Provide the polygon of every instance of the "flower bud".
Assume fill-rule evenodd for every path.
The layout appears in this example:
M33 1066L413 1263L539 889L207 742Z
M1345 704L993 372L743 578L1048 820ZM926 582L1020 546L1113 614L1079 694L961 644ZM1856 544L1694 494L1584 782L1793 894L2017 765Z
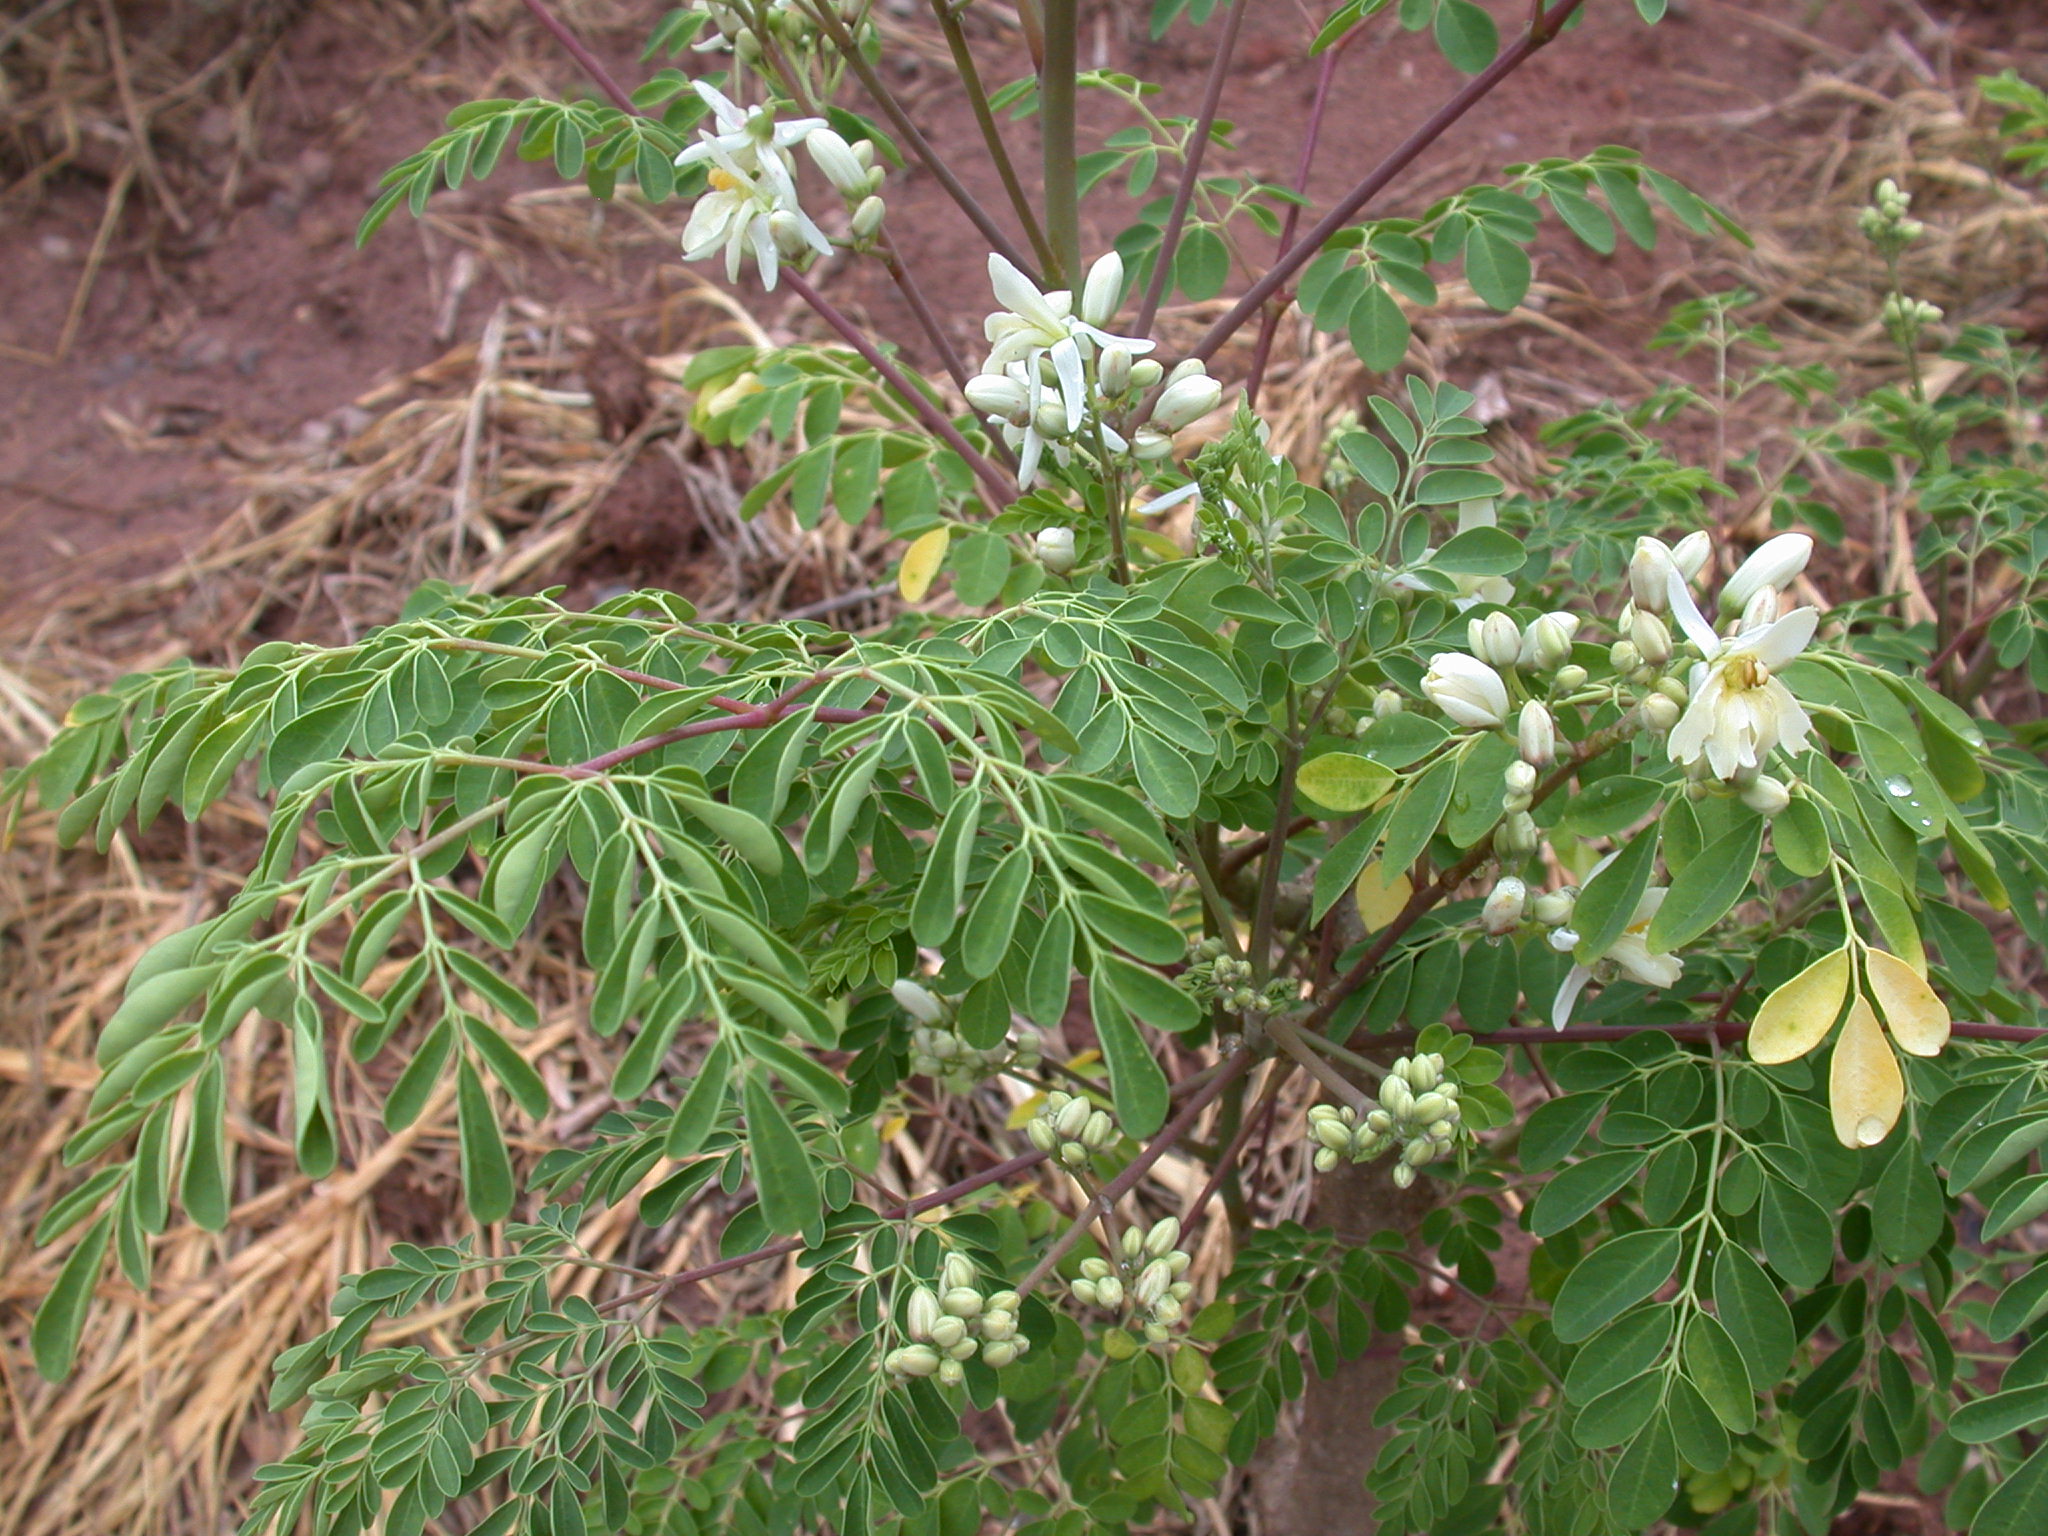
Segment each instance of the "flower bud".
M1533 794L1538 782L1538 775L1535 766L1527 761L1517 760L1509 765L1503 772L1503 785L1508 794L1525 799Z
M1546 892L1536 898L1531 909L1536 920L1547 927L1557 927L1570 921L1575 906L1577 891L1568 887L1561 890Z
M938 1371L941 1363L938 1352L926 1344L914 1344L893 1350L884 1360L885 1369L892 1374L917 1377L931 1376Z
M1138 429L1130 437L1130 450L1134 458L1142 462L1155 462L1170 457L1173 450L1173 441L1169 435L1153 426L1149 425Z
M942 1351L954 1349L967 1335L967 1325L961 1317L948 1315L940 1317L929 1330L929 1342Z
M942 1263L941 1276L944 1290L970 1289L976 1281L977 1273L974 1263L963 1254L955 1252L947 1254Z
M1575 664L1562 666L1557 672L1554 681L1557 688L1564 692L1569 693L1585 685L1589 678L1586 668Z
M1040 564L1049 572L1056 575L1064 575L1072 570L1076 562L1076 543L1075 530L1070 527L1040 529L1035 538L1035 551Z
M1176 363L1170 373L1165 376L1169 387L1186 379L1203 376L1207 367L1201 358L1191 357Z
M1164 375L1163 366L1152 358L1141 358L1132 365L1131 384L1135 389L1148 390L1159 383Z
M1142 1331L1147 1341L1156 1344L1165 1344L1171 1336L1169 1329L1165 1326L1156 1322L1147 1322L1143 1327Z
M1155 1259L1163 1258L1176 1249L1181 1233L1181 1224L1177 1217L1168 1216L1160 1219L1145 1234L1143 1246L1145 1253Z
M945 1313L957 1318L973 1318L983 1310L983 1299L980 1293L970 1286L959 1286L947 1290L941 1298L941 1307Z
M1186 1251L1176 1248L1163 1257L1172 1275L1178 1277L1191 1266L1192 1258Z
M1629 628L1629 636L1642 662L1654 667L1661 667L1669 662L1674 651L1669 626L1655 614L1639 609L1632 616Z
M1025 1127L1027 1137L1036 1149L1042 1152L1051 1152L1058 1143L1057 1133L1054 1127L1041 1118L1034 1118Z
M1184 1309L1180 1301L1169 1294L1162 1297L1151 1306L1150 1310L1154 1324L1162 1326L1170 1326L1180 1320L1184 1314Z
M1694 580L1705 567L1711 553L1711 538L1705 531L1696 531L1687 535L1671 548L1671 555L1674 566L1687 582Z
M1101 1150L1111 1145L1116 1139L1115 1121L1107 1111L1096 1110L1089 1116L1081 1134L1082 1143L1091 1150Z
M1121 300L1124 282L1124 266L1121 256L1113 249L1093 263L1084 282L1079 309L1080 318L1089 325L1105 326L1113 316Z
M1060 1146L1057 1154L1061 1163L1071 1168L1080 1168L1086 1164L1088 1156L1088 1148L1077 1142L1067 1142Z
M1021 1307L1021 1298L1018 1292L1010 1289L993 1293L987 1299L987 1304L990 1311L1002 1311L1016 1314Z
M1435 1089L1441 1079L1443 1060L1438 1053L1427 1053L1416 1057L1409 1063L1403 1075L1418 1095Z
M1384 1108L1370 1110L1365 1119L1363 1128L1368 1134L1382 1136L1390 1134L1394 1126L1393 1116Z
M1408 1118L1413 1122L1427 1125L1443 1119L1452 1106L1451 1101L1440 1093L1430 1092L1419 1095L1410 1107Z
M1150 425L1165 433L1175 433L1217 408L1222 399L1222 385L1203 374L1183 378L1169 385L1161 396L1152 414Z
M856 207L849 221L849 232L857 242L871 241L879 232L886 216L886 204L881 197L872 194L865 197ZM879 169L870 174L871 185L879 185L882 173Z
M970 378L964 392L969 405L983 415L996 417L1014 424L1021 422L1029 408L1029 396L1025 385L1005 375L983 373Z
M1412 1186L1415 1180L1415 1173L1413 1168L1403 1161L1395 1165L1391 1174L1392 1180L1396 1187L1404 1190Z
M964 1379L964 1368L958 1360L949 1359L941 1362L937 1372L937 1380L944 1386L958 1386Z
M1457 725L1472 728L1496 728L1504 724L1510 707L1506 685L1496 671L1482 660L1451 651L1433 656L1421 686L1426 696Z
M1766 586L1758 589L1745 604L1739 623L1740 631L1746 632L1767 626L1779 617L1781 605L1781 595L1778 589Z
M1485 901L1481 916L1482 927L1490 935L1498 937L1513 931L1521 921L1527 898L1526 885L1521 879L1507 875L1497 882Z
M1576 930L1566 926L1555 928L1548 936L1548 942L1553 951L1562 954L1570 954L1577 946L1580 941L1580 935Z
M1760 775L1742 788L1741 799L1746 806L1766 819L1775 817L1789 805L1791 796L1788 787L1781 781L1769 775Z
M906 1330L913 1340L925 1341L932 1337L934 1325L939 1322L941 1315L937 1297L929 1287L920 1285L913 1290L907 1304Z
M1637 539L1628 570L1631 595L1637 608L1655 614L1667 613L1670 605L1671 582L1679 575L1670 550L1661 540L1645 536Z
M1438 1148L1426 1139L1410 1143L1403 1153L1403 1162L1418 1167L1425 1165L1437 1156Z
M851 147L843 137L829 127L821 127L812 130L804 140L806 150L821 172L835 189L850 199L864 196L867 189L868 170L855 157Z
M1325 1147L1318 1150L1312 1159L1315 1170L1319 1172L1329 1172L1339 1165L1340 1155L1337 1150Z
M1639 707L1644 729L1649 734L1660 736L1668 733L1677 722L1681 712L1680 706L1665 694L1658 692L1645 697Z
M1060 1107L1055 1118L1056 1129L1062 1137L1070 1140L1078 1139L1085 1128L1093 1111L1088 1101L1082 1098L1073 1098Z
M1385 1110L1397 1118L1404 1115L1413 1101L1414 1096L1409 1085L1404 1078L1390 1073L1380 1085L1379 1100Z
M1126 1261L1135 1261L1143 1254L1144 1234L1134 1227L1124 1229L1118 1243Z
M1130 388L1133 363L1133 358L1129 349L1121 345L1113 345L1104 349L1097 363L1097 379L1100 390L1106 396L1120 396Z
M1546 706L1539 701L1532 700L1524 704L1518 718L1518 745L1522 760L1533 767L1546 766L1554 760L1556 753L1556 732L1553 718Z
M1019 1351L1014 1343L1007 1341L990 1343L982 1352L983 1361L993 1369L1000 1369L1011 1363L1017 1358Z
M1526 858L1535 852L1540 842L1540 835L1533 818L1525 809L1508 814L1495 833L1495 852L1505 859L1518 860Z
M779 209L768 216L769 233L777 251L786 258L795 259L811 249L802 219L795 213L786 209Z
M1124 1287L1120 1278L1113 1274L1098 1280L1095 1286L1099 1305L1105 1309L1114 1311L1122 1306L1124 1298Z
M1483 619L1468 620L1468 647L1474 656L1496 668L1510 668L1517 665L1522 643L1521 631L1512 618L1504 612L1496 612Z
M982 1336L991 1341L1005 1341L1016 1333L1017 1322L1014 1314L1006 1311L991 1311L983 1316L980 1322Z
M1571 645L1580 623L1576 615L1563 612L1552 612L1540 616L1529 625L1523 635L1517 663L1525 669L1551 671L1568 661Z
M1804 533L1786 533L1766 541L1747 558L1723 588L1719 599L1723 612L1736 612L1744 609L1753 595L1761 588L1783 590L1803 572L1811 556L1814 540Z
M1608 653L1609 664L1616 673L1624 676L1637 670L1642 664L1641 654L1632 640L1619 640L1610 645Z
M1311 1123L1311 1136L1325 1147L1337 1151L1342 1151L1349 1147L1352 1138L1350 1128L1331 1116Z
M1132 1290L1132 1298L1137 1306L1150 1308L1163 1297L1172 1281L1173 1277L1164 1260L1154 1259L1142 1271Z
M1092 1280L1098 1280L1112 1273L1112 1266L1104 1259L1097 1257L1091 1257L1080 1261L1079 1270L1083 1276Z
M914 1018L927 1025L939 1023L945 1016L944 1008L936 996L917 982L907 979L900 979L891 984L891 993L902 1008Z
M1069 434L1072 425L1069 421L1063 401L1055 395L1049 394L1042 398L1033 416L1033 424L1041 435L1048 438L1060 438Z

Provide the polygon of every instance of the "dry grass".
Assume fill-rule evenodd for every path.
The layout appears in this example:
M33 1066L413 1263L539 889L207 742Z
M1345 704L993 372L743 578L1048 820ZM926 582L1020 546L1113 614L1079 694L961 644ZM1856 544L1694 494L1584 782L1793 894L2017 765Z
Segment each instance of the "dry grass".
M285 1448L288 1427L262 1410L269 1360L319 1326L339 1275L377 1262L392 1239L446 1240L468 1229L456 1194L452 1119L444 1095L403 1134L382 1133L372 1070L336 1072L345 1171L314 1185L291 1167L285 1070L273 1037L254 1026L232 1045L239 1206L223 1237L177 1224L156 1242L157 1284L146 1298L109 1279L70 1380L45 1385L29 1365L27 1319L64 1255L29 1243L49 1195L69 1182L57 1152L85 1116L93 1037L134 958L155 939L214 910L261 834L261 809L238 798L203 827L120 837L106 859L55 849L48 815L28 815L0 867L0 1146L7 1170L0 1219L0 1534L218 1531L234 1513L253 1465ZM701 346L761 337L743 311L714 289L691 281L651 308L592 320L520 300L499 309L480 336L287 443L246 445L248 496L212 537L172 571L122 588L73 594L41 613L13 617L0 684L0 750L18 760L47 738L66 700L116 674L189 652L224 660L271 636L342 639L389 616L419 581L434 576L489 590L527 590L554 579L598 535L609 495L653 456L687 489L702 539L692 593L711 617L744 617L869 593L889 549L879 529L738 520L737 500L762 465L749 451L706 450L691 428L681 369ZM1998 173L1983 112L1908 45L1892 45L1816 74L1777 114L1793 147L1771 168L1783 212L1753 216L1757 250L1713 257L1697 282L1754 287L1806 358L1851 368L1880 365L1875 273L1852 224L1874 178L1894 174L1918 192L1935 231L1910 268L1917 290L1959 318L2007 318L2040 260L2048 204ZM0 138L31 178L110 140L109 219L141 187L171 221L180 191L146 143L201 93L136 67L120 85L106 7L80 0L32 11L0 101ZM1559 277L1513 317L1489 317L1450 291L1445 311L1420 323L1417 364L1467 380L1494 333L1533 325L1546 340L1485 373L1525 422L1642 388L1646 374L1613 340L1642 318L1600 312ZM538 936L515 959L551 1006L526 1047L552 1087L556 1113L524 1134L530 1150L580 1135L607 1106L608 1049L579 1029L579 981L559 960L566 934ZM1340 339L1284 330L1266 398L1275 449L1312 459L1334 414L1361 401L1366 379ZM682 1269L714 1249L721 1210L711 1202L650 1233L625 1210L595 1218L585 1238L596 1255L660 1273ZM882 1175L900 1188L925 1184L969 1142L997 1137L1008 1104L991 1098L969 1127L921 1117L890 1142ZM646 367L644 411L618 431L582 374L605 336L628 324L664 340ZM590 235L559 195L516 201L514 223L573 255ZM740 1273L729 1290L689 1300L693 1313L788 1295L788 1273ZM1161 1211L1193 1197L1201 1172L1177 1155L1164 1160L1144 1196ZM245 80L274 35L257 32L189 69ZM1283 1101L1270 1141L1276 1162L1298 1156L1301 1102ZM1514 431L1497 433L1509 477L1534 479L1534 450ZM1196 1273L1212 1285L1228 1258L1221 1227L1201 1234ZM251 11L280 27L293 8L281 1ZM1782 427L1761 417L1743 428L1764 444ZM1208 317L1188 310L1166 320L1191 332Z

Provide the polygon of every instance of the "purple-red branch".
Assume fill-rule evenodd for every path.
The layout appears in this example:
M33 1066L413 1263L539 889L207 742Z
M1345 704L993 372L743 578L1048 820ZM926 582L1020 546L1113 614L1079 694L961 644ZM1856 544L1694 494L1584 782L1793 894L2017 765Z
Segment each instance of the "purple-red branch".
M631 97L579 38L539 0L524 0L527 9L555 39L577 62L620 110L629 114L642 115Z

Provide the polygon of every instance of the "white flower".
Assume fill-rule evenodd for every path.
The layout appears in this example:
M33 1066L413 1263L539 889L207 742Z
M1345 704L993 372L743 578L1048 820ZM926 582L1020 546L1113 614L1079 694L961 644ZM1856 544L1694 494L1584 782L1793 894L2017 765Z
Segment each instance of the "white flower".
M1789 533L1774 537L1760 546L1748 557L1724 586L1720 595L1720 606L1725 613L1743 610L1755 594L1766 588L1781 592L1804 571L1813 550L1813 539L1807 534Z
M1511 708L1507 688L1498 673L1485 663L1466 654L1451 652L1433 656L1421 686L1424 694L1458 725L1475 728L1496 728L1504 724Z
M1667 895L1667 888L1654 886L1645 890L1626 929L1591 965L1575 964L1562 981L1551 1009L1554 1028L1564 1029L1585 986L1599 975L1619 975L1653 988L1667 988L1678 982L1684 970L1683 961L1673 954L1651 951L1644 935ZM1595 875L1610 862L1616 855L1610 854L1594 868ZM1555 930L1551 940L1556 947L1559 936L1569 930Z
M1671 550L1673 563L1688 582L1696 578L1706 564L1711 552L1711 538L1705 531L1696 531L1683 537Z
M750 253L757 262L765 288L775 288L782 259L807 249L828 255L831 242L801 208L796 192L790 148L824 125L823 118L807 118L778 122L762 107L743 110L716 89L699 81L693 86L711 109L715 128L699 129L700 139L677 156L678 166L709 162L709 190L697 200L682 237L683 258L694 262L724 250L728 280L737 281L742 263Z
M1638 609L1655 615L1667 611L1672 583L1675 577L1682 586L1684 580L1669 549L1660 539L1644 536L1637 539L1628 569L1628 576L1632 599Z
M862 165L845 139L828 127L820 126L810 131L803 140L804 146L818 168L835 189L847 198L856 200L865 197L870 191L868 169Z
M1670 760L1690 766L1704 759L1715 776L1726 780L1743 770L1758 770L1775 748L1797 749L1812 729L1811 720L1783 682L1772 675L1803 652L1816 633L1820 613L1814 607L1803 607L1771 623L1729 639L1718 636L1702 615L1681 580L1673 580L1670 591L1672 611L1703 656L1689 678L1689 700L1668 741Z
M1071 571L1076 561L1076 548L1075 531L1070 527L1057 527L1040 530L1034 539L1037 557L1045 569L1055 574L1064 574Z

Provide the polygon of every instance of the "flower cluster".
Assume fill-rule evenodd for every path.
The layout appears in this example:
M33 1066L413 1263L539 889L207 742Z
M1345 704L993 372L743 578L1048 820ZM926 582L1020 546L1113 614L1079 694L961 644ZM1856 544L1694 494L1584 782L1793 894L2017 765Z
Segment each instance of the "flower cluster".
M677 155L678 166L707 164L709 188L696 202L682 237L683 258L696 262L723 250L728 280L737 281L744 259L753 256L765 287L775 288L781 264L831 252L831 242L803 209L796 192L793 148L826 127L825 119L813 117L778 121L773 109L761 106L743 109L712 86L697 80L692 87L711 111L712 125L699 130L699 141Z
M1925 232L1925 224L1908 216L1912 198L1891 177L1881 179L1873 192L1872 203L1860 212L1858 224L1860 230L1886 259L1894 258Z
M911 1036L910 1073L930 1077L951 1092L966 1093L991 1077L1006 1072L1029 1072L1038 1066L1042 1055L1038 1043L1028 1035L984 1048L970 1046L952 1028L953 1005L913 980L900 979L891 984L891 993L914 1021Z
M1092 1153L1106 1149L1118 1139L1118 1129L1109 1111L1095 1107L1088 1099L1057 1090L1049 1092L1025 1130L1028 1138L1038 1150L1050 1153L1068 1168L1084 1167Z
M1359 1164L1398 1147L1399 1157L1391 1177L1404 1190L1414 1182L1417 1168L1447 1154L1460 1138L1460 1085L1446 1076L1444 1056L1433 1052L1397 1059L1380 1085L1378 1107L1369 1110L1361 1123L1352 1107L1317 1104L1308 1111L1308 1137L1315 1146L1314 1165L1318 1172L1330 1172L1344 1159Z
M1058 463L1068 463L1076 451L1089 450L1149 463L1171 456L1174 435L1217 407L1222 391L1196 358L1181 362L1169 375L1147 355L1155 345L1149 339L1115 335L1105 329L1121 301L1125 275L1121 257L1112 251L1091 266L1078 302L1070 290L1042 291L1007 259L991 253L988 263L992 291L1005 308L988 315L983 329L991 349L964 392L971 407L993 423L1018 456L1020 489L1033 485L1048 448ZM1145 394L1163 382L1165 386L1147 419L1127 436L1120 428Z
M1192 1283L1180 1278L1191 1263L1191 1256L1177 1247L1182 1230L1178 1218L1164 1217L1143 1233L1133 1226L1122 1233L1118 1263L1092 1257L1081 1261L1079 1277L1070 1283L1071 1294L1081 1303L1121 1315L1128 1309L1150 1343L1164 1343L1171 1328L1185 1317L1185 1302L1192 1294Z
M904 1332L913 1341L890 1352L883 1361L885 1371L897 1377L936 1377L944 1385L957 1385L964 1377L963 1362L979 1354L986 1364L999 1370L1030 1350L1030 1340L1019 1331L1017 1314L1022 1303L1017 1291L1006 1289L983 1293L974 1264L962 1254L952 1252L944 1259L938 1288L920 1284L912 1290L905 1307Z
M804 0L758 0L751 13L728 0L696 0L693 7L705 15L704 35L691 46L696 52L729 52L744 64L753 65L764 55L764 39L756 29L757 22L769 35L768 39L789 47L807 46L815 40L820 29ZM859 25L868 9L868 0L837 0L835 8L848 27Z
M1249 962L1230 956L1222 939L1212 937L1191 944L1188 962L1179 979L1181 987L1202 1002L1211 1003L1237 1015L1266 1015L1283 1011L1298 1000L1298 987L1282 978L1261 989L1252 986L1253 969Z

